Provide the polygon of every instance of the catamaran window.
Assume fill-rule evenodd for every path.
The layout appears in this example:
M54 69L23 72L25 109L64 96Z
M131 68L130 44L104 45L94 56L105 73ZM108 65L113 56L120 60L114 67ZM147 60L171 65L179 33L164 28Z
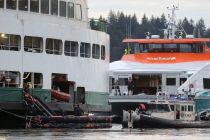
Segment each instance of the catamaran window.
M16 87L16 88L20 86L20 74L19 72L11 71L0 71L0 87Z
M105 60L105 46L103 44L101 47L101 59L104 60Z
M26 72L25 72L23 76L23 82L24 84L28 84L30 87L31 88L39 88L39 89L43 87L43 75L40 73Z
M180 78L180 85L184 84L187 79L188 78Z
M91 48L89 43L81 43L80 48L80 57L83 57L90 58L91 53L89 52L91 52Z
M24 39L24 50L27 52L41 53L43 49L43 39L39 37L34 37L26 36Z
M204 89L210 89L210 79L206 78L203 78L203 83Z
M21 43L20 39L21 40L19 35L15 35L7 34L0 33L0 50L6 50L15 51L19 51L20 49L20 41Z
M19 10L28 11L28 0L19 0Z
M6 3L6 8L8 9L12 9L16 10L17 6L17 0L7 0Z
M100 57L100 45L96 44L93 44L92 47L92 57L95 59L99 59Z
M178 51L177 48L177 44L164 44L164 52L177 52Z
M47 39L46 42L46 53L48 54L52 54L61 55L62 53L62 41L61 40L53 39Z
M49 0L41 0L41 13L45 14L49 14Z
M80 4L75 4L76 18L76 19L81 20L82 18L82 8Z
M59 15L63 17L66 17L66 2L64 1L60 1L60 11Z
M33 12L39 12L39 0L30 0L30 11Z
M74 3L68 2L68 18L74 18Z
M4 0L0 0L0 8L4 8Z
M166 85L169 86L175 86L176 84L176 78L167 78L166 81Z
M58 13L58 0L51 0L51 15L56 15L57 17Z
M67 56L78 56L78 42L65 41L65 50L64 54Z

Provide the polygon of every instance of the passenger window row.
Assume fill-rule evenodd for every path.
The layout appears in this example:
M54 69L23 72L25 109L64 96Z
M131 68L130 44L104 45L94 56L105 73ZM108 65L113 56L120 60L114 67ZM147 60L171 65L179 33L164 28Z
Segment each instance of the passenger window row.
M46 54L62 55L64 51L64 56L78 57L79 54L80 56L80 57L98 59L105 60L105 45L93 44L91 45L90 43L82 42L80 44L76 41L65 41L63 44L62 40L57 39L47 38L45 42L45 46L44 46L43 39L40 37L26 36L24 38L24 51L27 52L38 53L42 53L44 49L45 48ZM6 34L0 33L0 50L20 51L21 45L21 39L20 35L8 34Z
M68 2L60 0L0 0L0 8L4 8L8 9L26 11L35 12L44 14L48 14L63 17L70 18L74 18L80 20L82 20L82 8L81 4L77 4L72 2Z

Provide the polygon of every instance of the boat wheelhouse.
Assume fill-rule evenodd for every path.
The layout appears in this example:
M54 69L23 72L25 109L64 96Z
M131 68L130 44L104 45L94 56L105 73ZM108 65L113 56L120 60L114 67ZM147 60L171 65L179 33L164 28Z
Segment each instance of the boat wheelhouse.
M0 26L0 90L1 97L0 99L1 107L6 109L17 110L21 110L23 97L22 90L25 83L30 85L32 94L36 95L49 104L54 110L73 111L73 103L83 103L94 106L104 106L104 111L109 111L108 100L108 79L109 57L109 36L106 32L93 30L91 28L88 16L88 8L86 0L4 0L0 0L0 17L1 21ZM68 103L59 102L56 109L55 105L57 100L52 100L51 88L53 89L70 94L72 98ZM90 110L101 111L93 107L88 109Z

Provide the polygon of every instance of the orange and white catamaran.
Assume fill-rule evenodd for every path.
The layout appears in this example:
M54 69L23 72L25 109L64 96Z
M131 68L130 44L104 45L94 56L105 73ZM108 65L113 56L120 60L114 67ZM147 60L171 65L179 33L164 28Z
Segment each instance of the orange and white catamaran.
M128 54L124 55L120 61L117 61L110 64L110 76L113 81L119 80L119 86L121 95L128 95L127 84L128 78L131 77L134 82L133 96L116 96L114 89L110 90L111 94L109 101L113 106L113 110L119 110L115 104L120 103L120 106L124 109L132 109L131 106L134 106L134 109L139 104L134 105L134 103L145 102L149 102L150 99L154 99L158 93L164 93L161 95L167 95L169 98L172 94L173 96L186 94L194 96L198 92L203 90L210 89L210 50L207 45L208 42L210 42L210 38L194 38L193 35L182 35L186 32L178 30L176 23L175 16L175 12L178 8L174 6L170 9L172 12L168 27L164 32L164 37L162 40L159 35L151 35L148 33L146 33L146 39L124 39L123 42L128 43L130 48L133 50L134 54Z

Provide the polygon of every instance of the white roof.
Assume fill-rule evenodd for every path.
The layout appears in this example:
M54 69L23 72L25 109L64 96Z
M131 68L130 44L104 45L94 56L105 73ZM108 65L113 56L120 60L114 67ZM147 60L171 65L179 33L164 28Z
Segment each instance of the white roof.
M205 61L189 62L181 63L169 64L156 64L146 63L148 64L135 62L123 61L117 61L110 63L110 69L109 67L110 73L163 73L180 72L186 72L190 74L191 74L199 70L204 67L208 64L210 63L209 61Z

